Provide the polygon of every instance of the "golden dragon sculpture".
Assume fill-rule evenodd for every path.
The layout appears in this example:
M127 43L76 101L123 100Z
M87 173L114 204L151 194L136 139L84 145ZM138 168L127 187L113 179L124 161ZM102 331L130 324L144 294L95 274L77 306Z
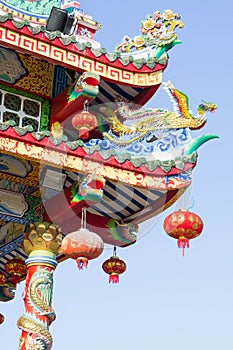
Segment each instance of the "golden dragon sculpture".
M25 312L25 314L19 318L17 324L20 329L25 331L29 333L29 337L25 340L34 348L40 350L47 350L51 349L52 343L52 337L48 329L48 327L56 317L54 311L50 305L51 304L52 286L52 273L45 268L36 272L33 276L30 282L28 287L28 291L25 296L27 300L28 306L30 306L30 311ZM19 341L25 341L22 337ZM37 318L34 316L37 315Z
M207 121L206 112L213 112L217 109L217 105L215 103L202 101L202 103L198 106L197 115L193 116L189 109L188 97L182 92L178 90L169 82L163 84L163 86L172 101L174 110L172 111L161 108L136 109L130 109L126 103L118 103L119 106L115 110L109 107L100 107L100 110L105 121L109 122L110 128L109 132L103 132L104 138L105 138L117 145L124 145L131 144L136 141L141 140L160 130L188 128L194 130L202 128ZM124 122L120 122L123 118ZM126 120L128 124L125 123Z

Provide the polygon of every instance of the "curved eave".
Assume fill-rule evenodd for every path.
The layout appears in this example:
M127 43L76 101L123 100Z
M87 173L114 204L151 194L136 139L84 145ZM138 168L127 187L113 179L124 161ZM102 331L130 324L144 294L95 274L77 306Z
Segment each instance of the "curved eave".
M8 16L0 16L0 45L34 56L79 72L88 71L99 74L101 78L107 81L117 82L128 85L138 87L152 87L161 83L162 79L162 72L166 67L167 63L167 59L163 60L162 64L157 62L153 59L132 60L132 57L125 58L117 57L120 55L114 54L109 54L103 49L96 50L92 48L90 44L77 44L70 36L62 37L61 34L56 32L52 33L46 32L43 27L34 28L29 25L11 20Z
M120 155L120 159L117 151L115 155L110 153L105 158L101 153L96 150L88 150L83 147L78 146L74 149L70 148L68 143L44 136L42 140L36 140L32 133L26 132L20 137L12 127L11 127L4 131L0 131L0 152L9 154L28 159L35 162L40 162L52 165L58 168L63 168L70 171L88 173L99 172L101 176L106 177L114 181L121 181L130 185L149 188L169 189L170 184L164 178L184 172L195 167L197 158L195 154L185 158L182 163L180 159L168 162L167 160L164 167L162 162L156 162L156 160L149 161L144 157L140 157L135 166L135 156L132 157L132 161L125 156ZM157 177L163 178L163 181L158 181ZM182 181L181 179L179 187L182 187ZM184 185L187 183L184 180ZM171 189L173 185L171 182Z
M94 232L97 232L103 239L105 243L120 246L126 246L134 242L130 242L126 243L123 239L114 239L108 230L107 225L108 221L113 218L119 221L123 220L126 223L132 223L139 224L144 221L159 214L170 206L183 194L190 184L188 182L184 188L161 192L152 192L148 193L147 203L137 210L125 217L119 217L119 215L124 216L126 209L130 210L130 203L128 207L123 205L122 212L118 212L116 204L114 210L109 213L109 208L106 200L96 204L88 202L81 202L77 203L73 206L68 205L70 196L69 195L69 190L52 198L44 203L45 211L43 220L49 222L55 222L61 227L64 234L67 234L76 230L81 225L81 214L84 203L87 210L87 228ZM120 196L116 196L115 201L117 202ZM152 200L153 196L157 196L156 200ZM104 206L105 212L100 211ZM127 202L127 195L125 199Z
M91 231L99 234L105 243L113 246L126 247L133 244L134 242L129 242L121 236L112 235L110 230L108 228L108 218L99 216L88 211L88 219L87 226ZM162 196L156 201L138 213L135 213L135 219L132 215L129 221L135 223L139 223L158 214L172 205L182 194L187 188L183 188L179 190L172 190ZM0 271L5 272L5 263L16 256L26 260L27 256L21 246L23 235L20 236L1 246L0 253ZM64 234L77 230L77 227L80 227L81 217L81 210L77 211L77 209L74 211L72 216L67 221L65 216L61 214L61 206L58 209L59 214L58 218ZM62 253L57 258L59 263L67 259ZM26 278L26 276L22 276L21 282ZM96 224L93 226L93 221Z

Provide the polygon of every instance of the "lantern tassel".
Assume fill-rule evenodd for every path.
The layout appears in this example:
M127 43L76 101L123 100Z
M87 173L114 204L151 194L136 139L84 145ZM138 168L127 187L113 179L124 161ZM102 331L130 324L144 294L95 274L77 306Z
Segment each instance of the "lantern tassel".
M189 248L189 241L185 236L184 238L183 236L179 238L177 242L178 247L181 248L182 248L182 256L184 256L184 250L185 248Z
M88 264L88 259L84 257L80 257L76 259L78 269L80 270L84 270L82 269L87 268Z
M21 279L19 274L13 274L9 277L9 281L15 286L19 283L20 283Z
M109 275L109 283L111 283L116 284L114 283L119 283L119 275L114 273L113 273Z
M86 127L84 126L80 128L78 134L79 138L83 140L85 140L89 138L89 129Z

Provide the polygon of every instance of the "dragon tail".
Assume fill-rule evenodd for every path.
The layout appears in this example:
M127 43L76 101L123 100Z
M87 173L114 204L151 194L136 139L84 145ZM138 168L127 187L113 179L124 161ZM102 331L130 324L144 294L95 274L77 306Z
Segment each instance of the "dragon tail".
M182 92L176 89L175 88L170 82L166 82L168 83L164 83L164 89L168 94L173 104L174 109L175 111L178 115L182 115L185 119L190 119L191 117L190 113L189 112L189 105L188 96Z

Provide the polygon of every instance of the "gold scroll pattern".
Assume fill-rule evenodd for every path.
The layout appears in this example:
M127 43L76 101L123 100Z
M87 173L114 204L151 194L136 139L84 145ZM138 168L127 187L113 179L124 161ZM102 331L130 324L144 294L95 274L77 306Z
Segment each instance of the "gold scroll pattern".
M110 65L83 56L79 53L75 52L56 46L51 43L42 42L34 38L29 37L13 31L7 28L0 28L0 42L17 47L26 52L33 53L57 63L62 61L64 65L81 69L82 70L89 71L100 75L100 76L108 78L114 81L118 81L135 86L151 86L159 84L162 82L162 70L150 72L134 72L127 70L110 66Z
M20 79L15 85L22 88L31 91L29 92L49 97L51 97L52 93L53 71L53 64L38 59L34 57L22 54L19 54L19 56L23 65L28 71L28 75Z
M99 163L92 160L64 153L39 146L28 144L24 142L1 137L0 140L0 151L9 154L16 154L20 157L44 164L49 164L55 167L60 168L85 174L94 173L99 176L134 186L165 191L189 186L189 182L173 177L171 181L166 182L166 176L149 176L143 173L117 168L106 163Z

